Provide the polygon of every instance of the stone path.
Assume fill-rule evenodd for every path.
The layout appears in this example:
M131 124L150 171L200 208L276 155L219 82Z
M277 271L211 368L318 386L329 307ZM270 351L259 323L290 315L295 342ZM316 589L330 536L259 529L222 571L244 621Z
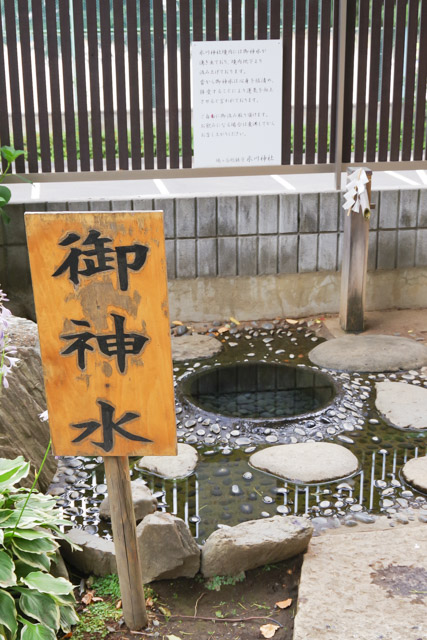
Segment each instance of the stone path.
M317 346L308 354L312 363L321 367L340 371L357 372L383 372L414 369L418 369L427 365L427 347L411 339L384 335L361 335L357 336L347 336L327 341Z
M140 469L146 470L158 476L169 478L183 478L192 474L197 466L198 458L198 453L196 449L189 444L177 443L177 456L144 456L138 461L137 466Z
M334 536L328 533L312 540L303 562L293 640L427 640L427 527L421 524L413 526L398 526L390 529L351 532L336 530Z
M416 488L427 493L427 456L421 456L423 457L410 459L402 468L402 474L407 482Z
M182 361L207 358L214 356L221 351L222 345L220 341L213 337L194 333L195 334L187 334L180 336L173 336L171 341L172 343L172 356L174 361Z
M398 427L403 428L417 429L418 430L427 429L427 389L402 382L397 382L386 381L376 383L376 388L377 394L375 403L378 410L389 422Z

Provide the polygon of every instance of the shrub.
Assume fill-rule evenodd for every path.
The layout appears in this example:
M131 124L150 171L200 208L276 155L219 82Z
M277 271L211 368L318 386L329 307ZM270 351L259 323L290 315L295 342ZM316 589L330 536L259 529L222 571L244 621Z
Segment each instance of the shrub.
M22 479L28 475L29 465L21 455L13 460L0 458L0 640L55 640L57 631L61 629L66 633L78 620L74 608L73 585L66 579L53 577L48 571L59 547L57 539L66 537L58 527L69 523L62 519L54 498L23 488L14 486Z

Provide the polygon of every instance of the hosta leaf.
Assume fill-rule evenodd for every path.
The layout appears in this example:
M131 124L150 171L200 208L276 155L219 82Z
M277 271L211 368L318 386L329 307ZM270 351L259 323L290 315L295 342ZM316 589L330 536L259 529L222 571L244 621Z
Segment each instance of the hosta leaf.
M6 635L6 630L5 626L0 624L0 640L8 640L8 639Z
M56 640L56 634L50 629L40 624L31 624L29 621L25 620L25 623L21 631L20 640Z
M0 529L0 545L3 545L4 539L4 533L3 529Z
M59 607L60 613L60 626L63 631L66 632L70 631L71 627L72 626L78 623L79 619L73 607L67 605L63 605Z
M0 491L6 488L10 488L17 482L28 475L30 464L28 461L27 464L21 455L14 460L0 459ZM8 463L14 463L12 464L6 464Z
M29 574L21 580L28 586L41 592L56 595L69 594L73 589L73 585L67 580L63 578L55 578L48 574L39 571L37 572L33 572Z
M73 592L68 593L70 594L64 594L60 595L56 594L51 594L52 598L60 605L72 605L76 602L75 597Z
M26 564L35 568L44 570L49 571L51 562L45 553L30 553L22 551L14 546L13 552L14 551L15 556Z
M14 536L12 544L19 549L23 551L31 553L48 552L55 552L59 545L53 540L45 538L34 539L30 540L17 537Z
M11 633L12 637L14 637L16 633L17 629L16 611L15 602L14 598L6 591L0 589L0 624L8 628Z
M0 587L5 587L12 586L16 584L15 566L13 561L6 551L0 550Z
M34 572L34 567L30 566L23 562L19 560L15 560L15 571L18 581L25 577L30 573Z
M5 534L6 538L13 536L13 538L21 538L27 540L34 540L41 539L45 538L52 539L52 535L49 531L40 529L32 530L21 529L17 529L13 532L9 532Z
M24 614L41 622L46 626L55 631L59 630L60 618L60 612L59 607L53 599L49 595L33 590L26 589L21 591L21 594L19 602L20 609Z

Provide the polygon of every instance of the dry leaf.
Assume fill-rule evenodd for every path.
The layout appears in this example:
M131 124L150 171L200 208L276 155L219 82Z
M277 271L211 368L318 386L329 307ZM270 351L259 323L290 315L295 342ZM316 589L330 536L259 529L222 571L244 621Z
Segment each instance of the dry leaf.
M293 325L298 324L299 321L297 320L286 318L286 322Z
M150 597L148 597L145 602L147 607L150 608L152 608L154 606L154 602L152 598Z
M184 324L180 321L176 320L174 321L172 321L172 325L178 326L182 326Z
M288 599L281 601L275 603L275 605L281 609L285 609L289 607L292 603L292 598L288 598Z
M265 624L260 627L260 631L263 637L266 638L271 638L275 635L276 631L280 628L279 625L269 624Z
M168 640L181 640L181 638L175 635L167 635L166 638Z
M91 602L102 601L102 598L94 596L94 590L89 590L82 596L81 600L83 603L87 605L91 603Z
M229 328L228 326L223 326L218 329L218 333L221 334L226 332L230 329Z
M120 609L122 606L122 600L118 600L115 606L116 609Z
M240 322L235 318L233 317L228 318L230 319L230 322L232 322L237 325L240 325Z
M169 609L165 606L158 606L159 611L164 615L169 618L170 616L171 618L171 613Z

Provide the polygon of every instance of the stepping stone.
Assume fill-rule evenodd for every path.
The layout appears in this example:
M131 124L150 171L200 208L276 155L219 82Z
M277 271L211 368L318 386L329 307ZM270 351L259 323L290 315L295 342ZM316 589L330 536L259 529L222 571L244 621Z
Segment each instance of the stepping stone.
M312 363L321 367L340 371L359 372L379 372L418 369L427 365L427 347L410 339L393 336L379 335L362 335L358 336L347 336L327 341L317 346L308 354Z
M182 361L209 358L220 352L222 348L222 343L212 336L202 335L196 333L180 336L173 336L171 340L172 344L172 356L173 360L178 362Z
M146 470L158 476L166 478L184 478L192 474L198 462L198 453L195 448L187 444L179 443L177 446L177 456L144 456L138 461L137 466L140 469Z
M253 467L272 474L289 481L299 483L315 483L344 478L355 473L359 467L359 462L355 455L344 447L333 443L316 442L312 443L304 443L281 445L266 448L253 454L249 461Z
M385 382L376 383L377 394L375 404L379 412L393 425L397 427L415 429L420 430L427 429L427 389L413 385L400 382L383 381Z
M416 458L410 460L403 466L402 471L403 476L406 481L420 491L427 492L427 456Z
M427 525L420 524L415 526L398 526L382 531L378 530L358 532L354 529L349 532L340 529L312 539L303 562L298 594L298 608L294 626L293 640L421 640L427 637L426 609L427 601Z

